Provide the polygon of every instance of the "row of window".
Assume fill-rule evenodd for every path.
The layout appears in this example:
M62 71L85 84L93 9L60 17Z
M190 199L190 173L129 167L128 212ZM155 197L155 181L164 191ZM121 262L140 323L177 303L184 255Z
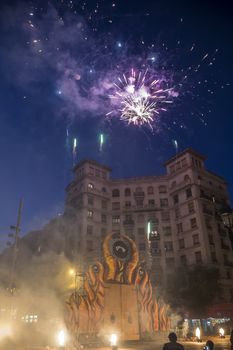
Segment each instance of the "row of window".
M120 189L116 189L116 188L112 190L112 197L120 197ZM167 193L167 187L163 185L162 185L158 187L159 193ZM141 187L137 187L135 190L135 195L140 194L144 194L144 189ZM124 191L124 196L131 196L132 193L131 188L125 188ZM147 189L147 194L154 194L154 187L152 186L148 186Z
M169 167L170 173L174 173L187 166L187 160L188 159L184 158L182 159Z
M200 243L199 238L199 234L195 234L193 235L192 236L193 243L194 247L195 245L199 245ZM179 242L179 249L184 249L186 248L185 243L185 239L181 238L183 239L179 239L178 244Z
M190 229L196 229L197 227L197 222L196 218L191 218L190 221ZM178 234L183 232L183 223L181 222L182 223L178 223L177 226L177 232Z
M97 168L95 168L91 166L89 168L89 174L93 176L99 177L103 177L101 178L106 179L107 177L107 173L104 171Z
M169 226L166 226L162 227L162 233L166 236L170 236L172 234L171 227ZM146 232L146 228L144 227L139 227L141 228L137 228L137 234L140 236L145 236ZM87 225L87 235L92 236L94 232L94 227L91 225ZM111 219L117 223L119 223L120 218L116 217L114 217ZM106 230L104 227L104 232L105 234ZM153 231L153 226L152 228L152 233Z
M164 221L170 221L170 213L167 211L162 211L161 214L161 220ZM94 211L90 209L88 209L87 214L87 216L89 219L93 219L94 217ZM113 216L112 217L113 223L120 223L120 215L115 215ZM144 222L145 220L145 218L143 214L139 214L137 217L137 222ZM107 221L107 215L105 214L101 214L101 222L106 223ZM126 215L125 218L126 221L133 221L133 219L131 215ZM158 220L152 215L148 217L149 222L150 220L154 221L155 220L158 224Z

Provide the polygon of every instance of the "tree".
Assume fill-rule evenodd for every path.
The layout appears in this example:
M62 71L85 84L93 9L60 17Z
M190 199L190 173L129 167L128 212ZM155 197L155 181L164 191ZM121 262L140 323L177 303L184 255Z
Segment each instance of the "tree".
M196 265L192 267L181 267L175 270L175 272L168 277L166 284L163 289L163 296L166 302L170 304L173 309L182 314L189 312L190 314L199 316L200 318L205 315L207 308L212 305L219 292L219 272L216 268L199 265Z

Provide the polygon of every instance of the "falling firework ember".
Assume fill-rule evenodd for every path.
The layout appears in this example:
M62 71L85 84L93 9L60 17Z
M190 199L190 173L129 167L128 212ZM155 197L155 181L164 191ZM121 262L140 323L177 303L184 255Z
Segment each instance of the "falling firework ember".
M77 146L77 140L75 137L73 140L73 152L72 150L73 156L73 164L75 164L76 160Z
M99 148L100 152L102 152L104 141L104 134L101 133L99 137Z
M133 68L128 76L123 73L123 76L118 78L119 82L114 84L115 92L109 96L113 103L118 103L118 110L121 114L120 119L130 124L138 125L140 126L146 124L152 128L152 125L155 119L161 112L167 110L166 105L173 102L174 93L173 88L163 88L165 83L164 79L156 79L150 74L148 70L137 73ZM108 115L113 114L113 110L107 114Z

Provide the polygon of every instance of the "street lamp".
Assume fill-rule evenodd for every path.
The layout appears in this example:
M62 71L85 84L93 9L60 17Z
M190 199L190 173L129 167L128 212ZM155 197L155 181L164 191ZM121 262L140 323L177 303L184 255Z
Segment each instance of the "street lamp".
M221 213L221 217L224 225L228 232L229 238L231 243L232 249L233 251L233 212L231 208L227 208L227 209L222 211Z

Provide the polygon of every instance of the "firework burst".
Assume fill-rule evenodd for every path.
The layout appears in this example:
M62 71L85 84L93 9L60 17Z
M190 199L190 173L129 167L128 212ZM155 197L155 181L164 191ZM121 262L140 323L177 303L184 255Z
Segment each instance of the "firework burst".
M163 85L165 84L164 79L154 79L154 77L148 70L136 72L133 68L129 75L123 74L123 76L118 78L118 83L114 83L114 92L109 96L115 106L117 106L117 111L120 112L120 119L130 124L138 125L140 126L146 124L152 128L152 125L155 119L162 111L166 111L167 109L166 105L173 102L174 93L173 88L164 88ZM114 113L114 111L110 111L107 115Z

